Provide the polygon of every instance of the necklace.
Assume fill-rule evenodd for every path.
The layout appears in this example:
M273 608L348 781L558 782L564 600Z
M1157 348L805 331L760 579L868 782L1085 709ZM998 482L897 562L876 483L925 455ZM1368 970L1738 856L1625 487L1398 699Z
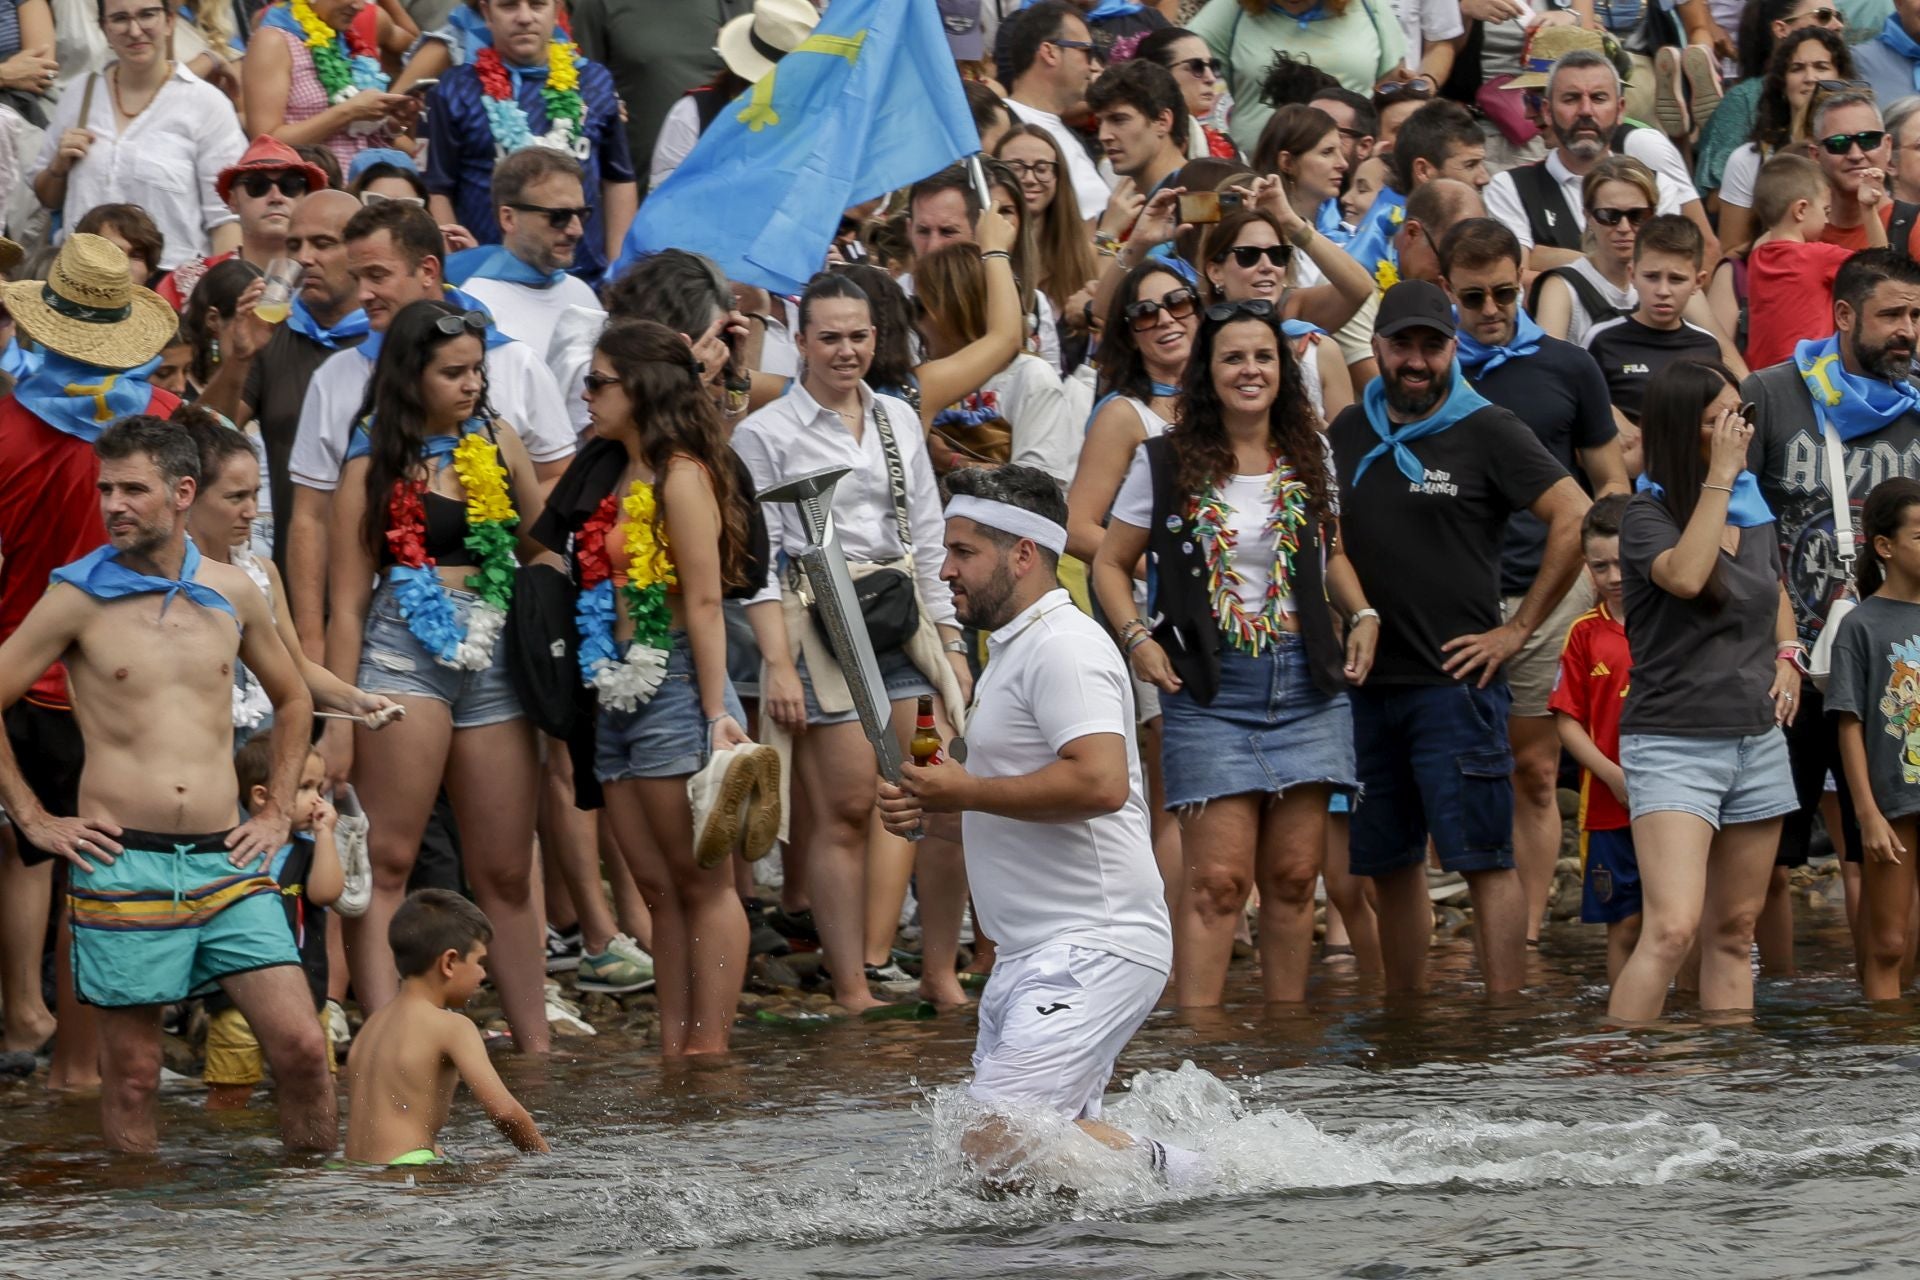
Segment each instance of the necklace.
M486 45L476 54L473 65L483 93L481 103L496 145L496 155L503 156L533 145L565 152L585 161L592 147L586 132L585 108L579 89L579 66L584 59L571 41L555 38L549 42L541 95L549 126L547 134L535 137L526 111L515 98L514 79L495 48Z
M466 579L466 588L476 594L463 627L425 546L426 527L424 502L428 487L426 478L397 481L389 500L389 528L385 536L396 563L388 578L395 586L401 613L411 632L441 665L460 670L483 670L489 667L512 600L515 563L515 528L519 521L495 447L469 423L451 452L454 469L465 491L468 529L464 544L476 557L476 571Z
M120 68L117 63L110 71L109 82L114 108L119 118L131 121L151 105L172 73L173 63L169 60L164 66L160 81L148 93L145 99L138 108L130 111L125 107L121 94L121 83Z
M1264 529L1274 543L1270 579L1259 612L1248 611L1234 588L1245 581L1233 566L1237 533L1229 524L1232 511L1214 481L1195 499L1189 514L1195 540L1202 548L1208 568L1208 590L1217 622L1231 647L1252 657L1264 653L1284 631L1281 623L1287 612L1282 603L1291 593L1290 584L1302 530L1306 524L1307 488L1290 463L1276 456L1265 493L1270 512Z
M338 104L367 89L385 91L389 81L371 49L361 47L356 35L336 31L317 16L306 0L291 0L284 12L276 6L268 11L268 23L284 28L290 25L298 31L311 57L315 74L327 96L329 104Z
M664 679L672 645L668 589L677 583L677 575L663 542L655 535L656 496L652 485L636 477L623 499L617 492L607 493L576 539L575 550L582 586L574 617L580 638L577 658L583 684L598 691L602 703L616 710L632 711L652 697ZM627 580L617 591L634 629L624 651L614 638L615 588L606 547L621 514L626 517L623 546L628 561Z

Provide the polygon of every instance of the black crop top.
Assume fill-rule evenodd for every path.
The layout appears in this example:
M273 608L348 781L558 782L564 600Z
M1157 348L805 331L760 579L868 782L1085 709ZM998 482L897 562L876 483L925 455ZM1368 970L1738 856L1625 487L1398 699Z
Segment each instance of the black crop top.
M440 567L472 567L477 563L465 544L469 529L466 511L467 501L428 490L424 497L425 553ZM394 562L391 545L382 545L381 568L390 567ZM495 439L494 448L500 467L506 470L506 462Z

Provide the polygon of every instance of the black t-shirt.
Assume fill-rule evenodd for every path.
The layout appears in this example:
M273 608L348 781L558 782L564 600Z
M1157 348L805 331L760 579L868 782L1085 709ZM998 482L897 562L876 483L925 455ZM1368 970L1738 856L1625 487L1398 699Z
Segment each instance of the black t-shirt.
M1376 458L1357 482L1351 479L1362 458L1380 442L1359 404L1347 408L1327 429L1340 482L1343 544L1370 604L1381 613L1382 633L1369 684L1449 684L1442 644L1457 637L1487 631L1501 625L1500 547L1511 514L1527 508L1567 474L1528 427L1512 413L1493 404L1476 411L1447 430L1408 444L1426 472L1423 483L1410 483L1388 453Z
M1556 461L1571 474L1576 472L1578 451L1606 444L1618 434L1608 407L1608 387L1594 359L1577 345L1543 335L1538 352L1529 357L1507 360L1473 383L1484 398L1514 413L1532 430ZM1543 560L1548 526L1528 511L1519 511L1508 522L1500 567L1501 592L1506 596L1524 595L1531 587Z
M1632 422L1639 421L1647 383L1655 372L1678 360L1689 359L1717 362L1722 358L1718 343L1709 332L1684 320L1678 329L1666 330L1651 328L1629 315L1596 325L1586 333L1586 347L1604 375L1612 403Z
M1775 631L1779 594L1778 535L1771 524L1741 529L1737 555L1721 552L1707 591L1688 601L1657 587L1650 575L1654 559L1678 543L1682 530L1661 500L1644 491L1633 498L1623 517L1620 539L1626 631L1633 658L1633 681L1622 711L1620 732L1721 738L1761 734L1776 722L1768 694L1774 675Z
M260 352L249 369L243 395L258 421L267 458L268 480L273 515L275 559L284 574L286 570L287 529L293 503L293 485L289 470L289 461L307 388L316 369L336 352L282 325L277 327L266 347ZM341 349L359 345L360 338L342 341Z

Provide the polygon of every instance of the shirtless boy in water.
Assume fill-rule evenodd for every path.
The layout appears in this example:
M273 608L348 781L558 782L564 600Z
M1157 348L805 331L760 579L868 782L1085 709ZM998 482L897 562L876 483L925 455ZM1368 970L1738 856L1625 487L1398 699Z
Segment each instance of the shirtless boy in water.
M70 885L74 982L79 999L99 1009L102 1125L110 1145L149 1152L157 1146L155 1099L161 1067L160 1007L219 984L252 1025L276 1076L283 1141L291 1148L329 1152L337 1143L337 1113L321 1035L275 884L260 862L287 841L291 800L307 753L312 703L257 588L240 568L203 559L186 536L186 516L197 489L199 454L184 429L158 418L138 414L115 423L97 438L98 491L109 544L54 573L54 583L0 650L0 709L10 706L55 662L65 661L85 753L76 818L52 818L26 785L11 749L0 738L0 801L29 840L75 865ZM274 704L267 803L242 823L232 754L232 695L235 659L243 660Z
M463 1080L501 1133L525 1153L550 1150L527 1111L508 1091L493 1067L478 1028L461 1010L481 982L492 928L484 913L463 897L445 890L427 889L411 894L396 912L389 926L389 942L402 982L397 997L368 1018L355 1040L348 1059L349 1115L346 1156L365 1164L405 1166L434 1163L442 1157L436 1139L448 1116L455 1089Z

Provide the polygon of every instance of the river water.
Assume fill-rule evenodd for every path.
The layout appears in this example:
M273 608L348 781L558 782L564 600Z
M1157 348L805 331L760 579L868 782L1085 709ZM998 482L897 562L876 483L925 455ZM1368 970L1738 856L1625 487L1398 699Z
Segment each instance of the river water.
M1632 1035L1605 1030L1599 930L1550 928L1536 987L1510 1005L1490 1006L1468 982L1465 944L1441 943L1434 996L1393 1008L1349 973L1324 969L1305 1011L1263 1011L1252 975L1235 970L1237 1005L1204 1020L1159 1011L1123 1056L1108 1119L1215 1155L1220 1180L1202 1192L1172 1193L1068 1142L1080 1191L981 1198L953 1159L973 1018L792 1029L743 1025L731 1063L669 1070L629 1040L562 1041L551 1063L501 1058L506 1081L536 1114L557 1155L515 1160L464 1096L446 1136L459 1170L361 1173L282 1161L268 1104L244 1114L204 1115L192 1090L167 1094L157 1161L103 1155L88 1101L53 1102L33 1088L0 1094L0 1272L42 1278L118 1275L474 1277L1428 1277L1470 1270L1492 1277L1769 1277L1914 1275L1920 1241L1920 1072L1911 1009L1867 1010L1852 985L1838 910L1802 911L1802 977L1763 983L1753 1024L1710 1027L1688 1017Z

